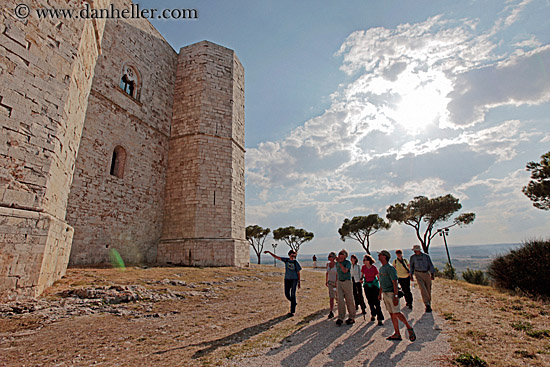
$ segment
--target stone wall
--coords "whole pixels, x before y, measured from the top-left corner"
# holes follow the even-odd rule
[[[72,228],[65,223],[66,207],[94,70],[103,34],[104,22],[97,20],[78,20],[38,19],[32,16],[23,21],[15,18],[13,10],[19,2],[9,0],[2,3],[0,34],[0,203],[0,284],[8,284],[10,289],[0,292],[0,299],[35,295],[64,274],[71,243]],[[80,6],[80,1],[60,1],[33,1],[28,4],[30,8]],[[93,7],[106,7],[108,0],[91,1]]]
[[[146,19],[134,19],[130,21],[114,20],[107,21],[102,47],[103,52],[97,63],[72,187],[67,215],[68,223],[75,228],[70,264],[93,264],[109,262],[109,251],[117,250],[126,263],[154,263],[156,259],[156,249],[161,233],[163,215],[165,179],[177,58],[177,54]],[[119,86],[125,65],[131,65],[139,74],[136,98],[131,97]],[[126,159],[122,178],[110,174],[113,152],[118,145],[126,151]]]
[[[244,225],[244,113],[244,71],[233,51],[206,41],[180,49],[178,62],[168,163],[164,222],[162,238],[158,248],[158,261],[162,263],[193,265],[246,265],[249,261],[249,247],[245,240]]]
[[[23,21],[14,17],[15,0],[2,2],[0,39],[0,300],[36,296],[64,274],[69,260],[74,264],[96,264],[108,261],[110,251],[116,249],[127,263],[151,263],[224,266],[246,266],[249,262],[249,246],[245,238],[244,193],[244,70],[233,51],[206,41],[183,48],[178,56],[148,21],[39,19],[32,16]],[[37,0],[28,2],[29,8],[81,8],[85,1]],[[131,97],[119,85],[126,66],[137,71],[138,91]],[[124,152],[123,164],[114,176],[111,171],[114,150]],[[89,0],[93,8],[108,8],[109,0]],[[130,0],[113,0],[117,8],[128,7]]]

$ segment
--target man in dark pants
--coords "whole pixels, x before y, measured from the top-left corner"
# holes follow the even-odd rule
[[[288,253],[288,258],[284,257],[280,257],[269,251],[264,251],[265,254],[269,254],[276,259],[281,261],[285,263],[285,269],[284,288],[285,296],[291,303],[290,311],[288,316],[294,316],[296,309],[297,302],[296,301],[296,288],[300,288],[300,275],[301,267],[296,259],[297,255],[296,251],[290,250]]]
[[[401,249],[395,251],[397,258],[393,262],[393,266],[396,268],[398,276],[398,281],[405,297],[406,305],[411,310],[413,306],[413,296],[411,292],[411,284],[410,271],[407,259],[403,259],[403,253]]]

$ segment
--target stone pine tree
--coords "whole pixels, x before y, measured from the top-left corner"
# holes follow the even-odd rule
[[[341,227],[338,231],[341,240],[344,241],[348,238],[353,239],[358,241],[366,252],[370,255],[370,236],[382,230],[388,230],[392,225],[388,222],[387,222],[377,214],[371,214],[367,216],[356,216],[351,219],[345,218]]]
[[[263,228],[257,225],[251,225],[246,228],[246,237],[257,256],[258,264],[262,263],[261,262],[261,254],[263,250],[265,240],[271,231],[270,228]]]
[[[465,213],[460,215],[454,219],[452,224],[435,229],[436,225],[441,224],[449,220],[451,216],[462,208],[459,199],[450,194],[430,199],[424,196],[417,196],[407,204],[403,203],[399,203],[388,207],[386,217],[391,222],[403,223],[414,228],[417,237],[425,253],[428,253],[430,244],[433,237],[438,233],[438,229],[445,229],[458,225],[462,227],[471,223],[475,220],[475,213]]]
[[[542,155],[540,163],[534,162],[528,162],[526,166],[526,170],[531,172],[531,180],[528,185],[523,187],[522,191],[533,203],[536,208],[544,210],[550,210],[550,152],[545,153],[547,154]]]
[[[306,242],[310,241],[314,238],[314,234],[303,229],[299,229],[292,226],[288,226],[290,227],[279,228],[273,231],[273,235],[274,239],[278,241],[281,240],[287,244],[293,251],[299,252],[300,246]]]

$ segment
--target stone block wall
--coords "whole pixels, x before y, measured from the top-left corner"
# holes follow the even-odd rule
[[[2,3],[0,31],[0,301],[36,296],[64,274],[70,257],[71,264],[96,264],[108,261],[110,250],[117,249],[127,263],[153,263],[207,266],[246,266],[249,262],[249,245],[245,239],[244,190],[244,70],[233,51],[206,41],[183,48],[179,56],[147,20],[36,19],[32,16],[23,21],[14,17],[13,10],[19,1],[7,0]],[[31,8],[80,8],[87,2],[94,8],[108,8],[110,0],[36,0],[25,3]],[[137,71],[138,91],[132,98],[120,86],[121,76],[128,65]],[[125,158],[119,175],[110,174],[114,150],[123,150]],[[130,0],[112,0],[117,8],[129,7]]]
[[[206,41],[180,49],[178,62],[167,173],[165,211],[162,238],[158,248],[158,261],[162,263],[193,265],[246,265],[249,261],[249,247],[245,240],[244,223],[244,149],[242,144],[244,140],[244,71],[233,51]],[[237,165],[243,163],[242,171]]]
[[[127,264],[152,263],[156,262],[156,247],[161,236],[164,202],[165,174],[167,161],[174,86],[176,72],[177,54],[146,19],[132,19],[131,21],[111,20],[106,24],[102,47],[102,54],[97,63],[72,187],[66,221],[75,229],[70,264],[95,264],[109,262],[109,251],[116,249]],[[130,65],[139,73],[136,98],[131,97],[119,86],[125,65]],[[123,176],[119,177],[110,174],[113,152],[120,145],[126,152]]]
[[[9,0],[2,3],[0,35],[0,209],[0,255],[1,259],[0,284],[11,284],[9,290],[0,293],[0,300],[35,295],[63,275],[70,248],[72,230],[65,222],[66,207],[93,74],[103,34],[104,24],[101,20],[80,20],[38,19],[32,16],[24,20],[16,19],[13,10],[19,2]],[[82,1],[59,1],[33,1],[28,4],[30,8],[80,6]],[[106,7],[108,0],[91,1],[92,6]],[[19,236],[13,237],[13,227],[18,229]]]

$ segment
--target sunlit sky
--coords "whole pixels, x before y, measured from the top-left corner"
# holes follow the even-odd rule
[[[246,71],[246,222],[273,229],[291,225],[313,231],[316,238],[302,247],[301,254],[323,253],[344,247],[353,252],[362,249],[356,241],[341,242],[337,231],[344,218],[375,213],[385,217],[387,206],[421,195],[432,197],[451,193],[460,199],[464,212],[476,212],[476,221],[468,227],[450,230],[449,246],[458,245],[520,242],[530,238],[549,237],[550,212],[534,208],[520,190],[530,179],[524,165],[550,150],[550,1],[545,0],[505,1],[320,1],[138,1],[141,5],[157,8],[196,8],[200,18],[193,21],[173,20],[152,22],[175,49],[206,39],[235,50]],[[389,231],[378,233],[371,240],[372,250],[408,248],[417,243],[412,227],[394,224]],[[434,238],[434,246],[441,245],[441,238]]]

